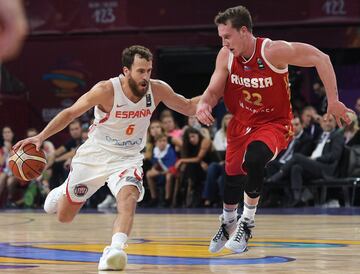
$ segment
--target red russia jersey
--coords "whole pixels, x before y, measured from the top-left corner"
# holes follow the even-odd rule
[[[257,126],[272,122],[289,125],[292,117],[291,111],[288,69],[278,69],[271,64],[264,56],[264,51],[266,43],[270,41],[269,39],[260,38],[256,38],[256,44],[255,51],[249,60],[245,60],[242,56],[236,57],[230,52],[228,65],[229,75],[226,85],[224,95],[224,102],[229,111],[233,114],[235,119],[245,126]]]

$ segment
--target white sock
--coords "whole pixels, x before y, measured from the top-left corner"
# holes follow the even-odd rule
[[[236,221],[237,215],[237,208],[233,209],[231,209],[223,208],[223,214],[224,222],[226,223],[230,223],[234,221],[235,219]]]
[[[112,241],[111,246],[119,249],[123,249],[127,241],[128,237],[125,233],[120,232],[116,232],[112,237]]]
[[[257,205],[249,205],[244,202],[244,206],[243,210],[242,219],[254,220],[256,211],[257,209]]]

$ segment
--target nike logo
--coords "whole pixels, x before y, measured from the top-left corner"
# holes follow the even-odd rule
[[[243,135],[247,135],[251,130],[251,127],[247,127],[246,130],[245,134]]]
[[[116,107],[119,108],[124,106],[128,104],[122,104],[120,105],[116,104]]]

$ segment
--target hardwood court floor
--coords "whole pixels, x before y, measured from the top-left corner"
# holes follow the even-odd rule
[[[102,273],[150,273],[154,274],[171,273],[203,274],[210,273],[302,273],[360,273],[360,216],[298,215],[258,215],[256,219],[257,226],[254,230],[254,237],[251,241],[249,251],[243,254],[232,254],[227,251],[214,255],[208,253],[207,248],[209,239],[218,228],[217,214],[137,214],[127,253],[129,261],[126,270],[121,272],[98,272]],[[111,229],[115,214],[80,214],[72,224],[59,224],[53,216],[32,212],[9,212],[0,212],[0,273],[72,273],[97,273],[97,262],[104,247],[111,240]]]

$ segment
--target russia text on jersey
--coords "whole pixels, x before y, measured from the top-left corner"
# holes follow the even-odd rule
[[[259,88],[265,88],[273,86],[273,82],[272,77],[260,78],[247,78],[239,77],[239,76],[235,74],[231,74],[231,83],[244,86],[246,87]]]

